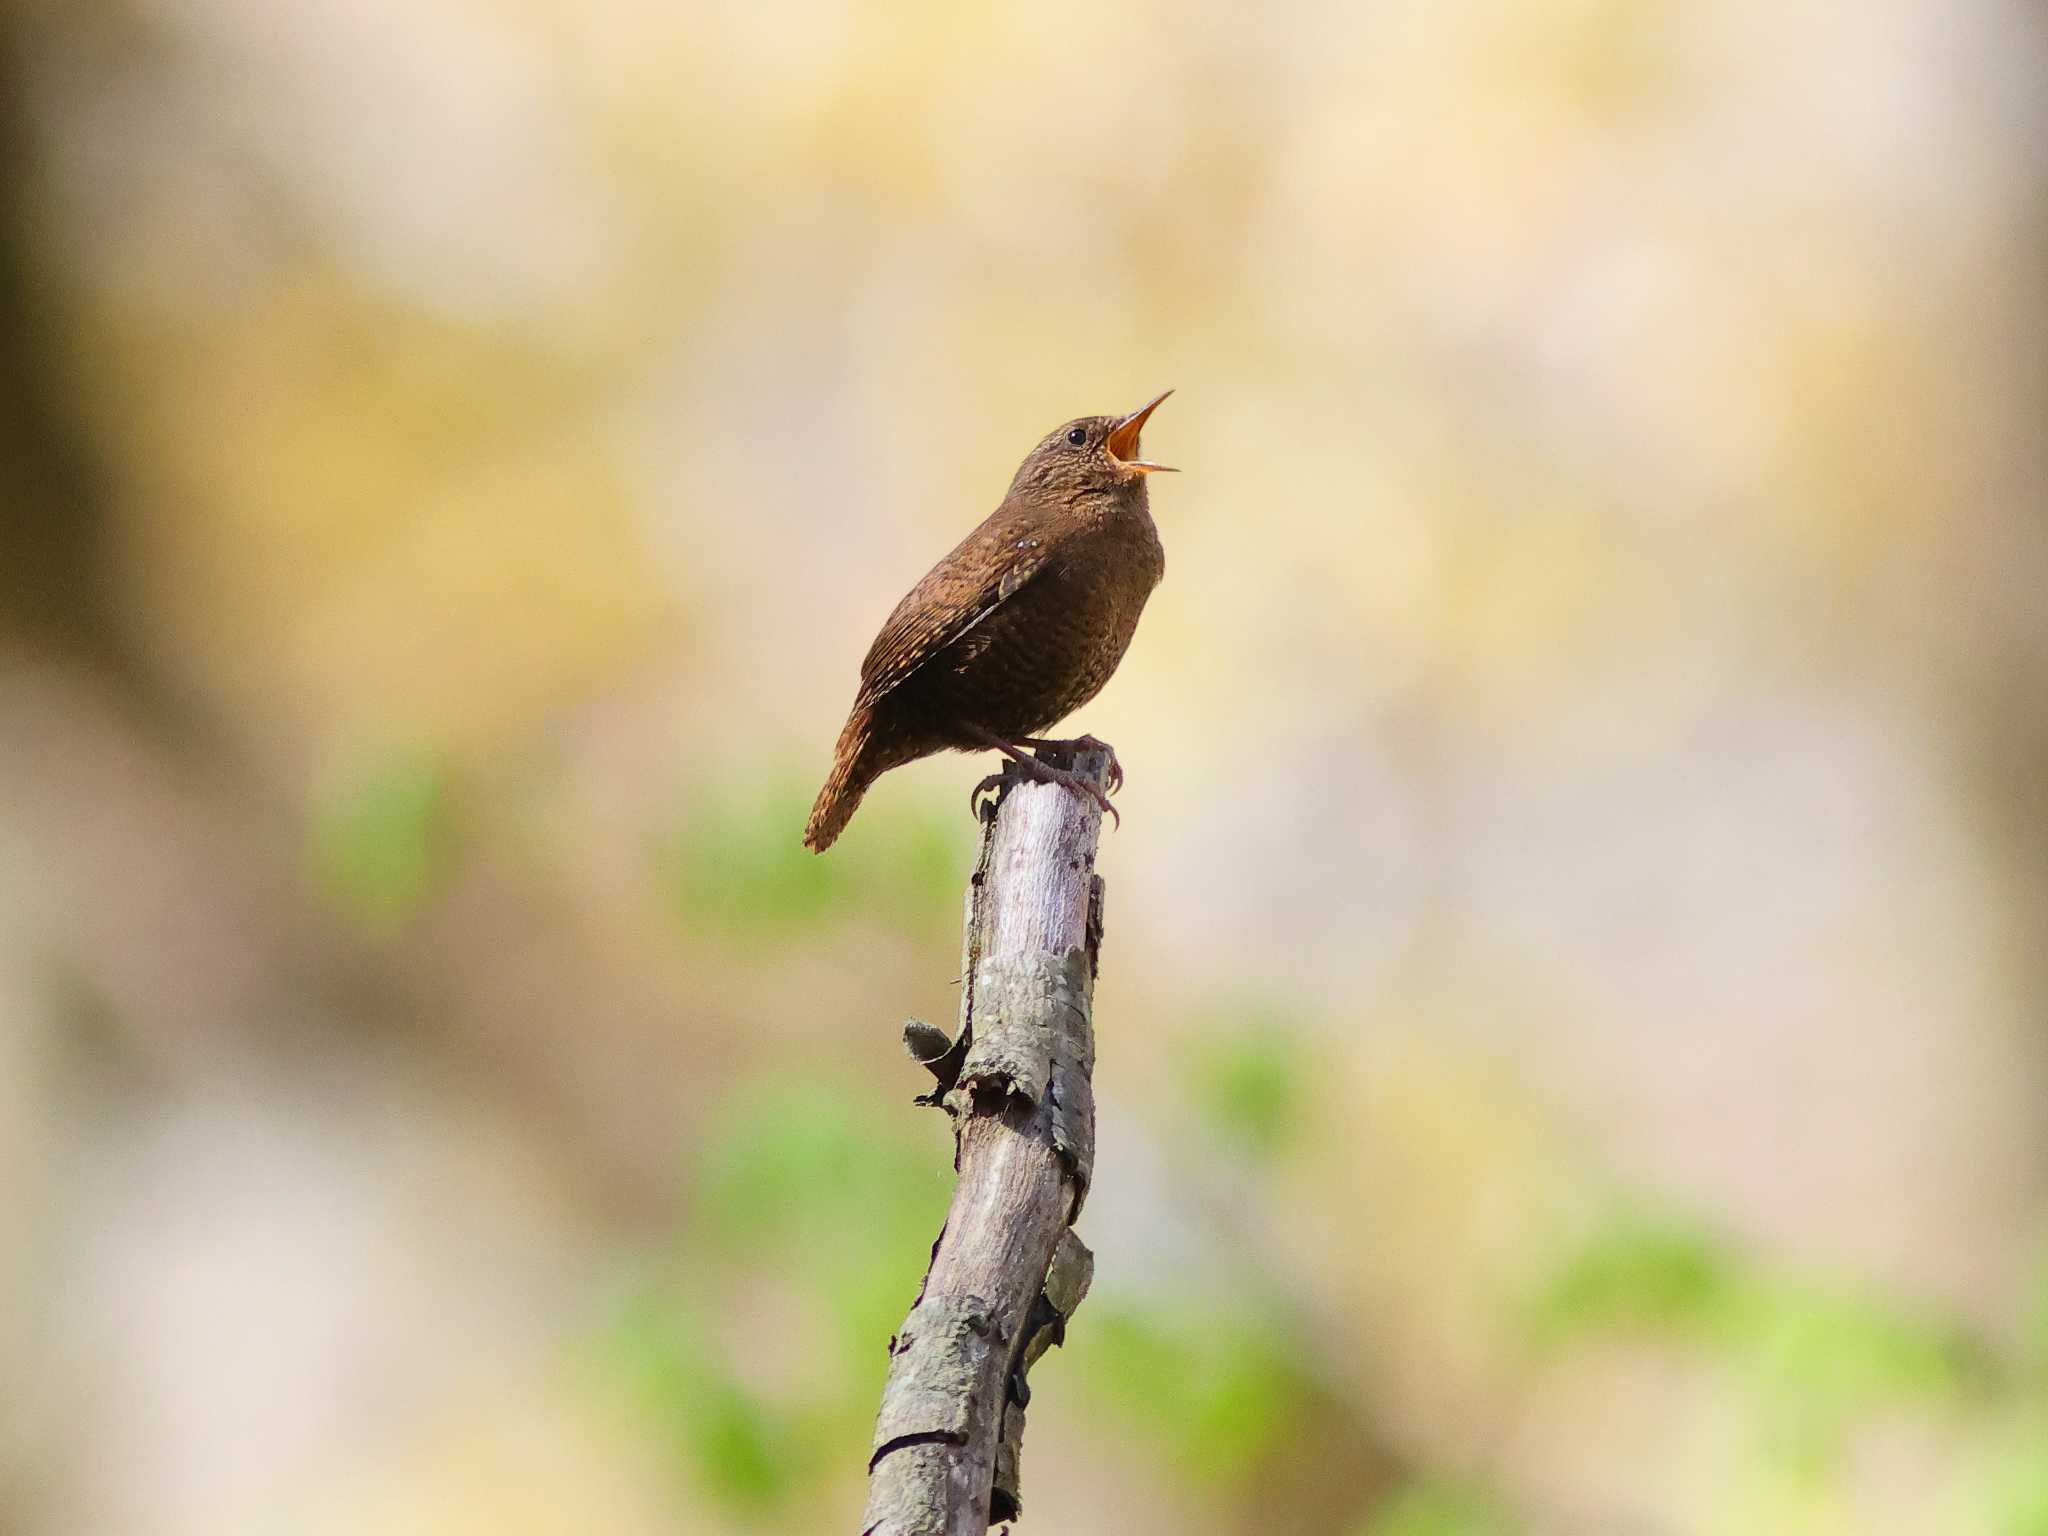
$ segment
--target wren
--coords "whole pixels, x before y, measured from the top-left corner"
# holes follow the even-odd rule
[[[821,853],[840,835],[872,781],[888,770],[943,750],[997,750],[1035,780],[1058,783],[1114,811],[1095,784],[1028,754],[1027,749],[1105,748],[1092,737],[1053,742],[1040,735],[1094,697],[1111,677],[1132,640],[1144,605],[1164,573],[1164,552],[1148,506],[1147,477],[1170,467],[1140,457],[1139,434],[1170,389],[1128,416],[1081,417],[1049,433],[1023,460],[1000,506],[931,569],[897,605],[864,657],[858,691],[804,833],[804,845]],[[1116,789],[1123,776],[1112,751],[1108,784]]]

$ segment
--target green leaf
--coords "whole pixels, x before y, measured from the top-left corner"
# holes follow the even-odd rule
[[[2038,1403],[2019,1414],[2001,1433],[1990,1460],[1991,1494],[1995,1536],[2048,1536],[2048,1404]]]
[[[1695,1337],[1719,1337],[1738,1327],[1753,1298],[1731,1245],[1710,1233],[1678,1221],[1627,1208],[1614,1212],[1551,1276],[1537,1294],[1530,1316],[1531,1334],[1540,1346],[1549,1347],[1590,1331],[1622,1327]]]
[[[670,1448],[692,1469],[700,1486],[732,1513],[757,1516],[778,1509],[816,1475],[815,1436],[804,1434],[800,1410],[777,1405],[748,1389],[708,1342],[702,1305],[692,1296],[644,1291],[628,1297],[603,1342],[602,1357]]]
[[[793,1517],[790,1506],[816,1491],[871,1424],[887,1361],[883,1345],[908,1310],[950,1196],[946,1146],[938,1130],[899,1116],[884,1129],[855,1109],[852,1089],[829,1080],[777,1077],[740,1088],[703,1132],[694,1155],[688,1217],[664,1255],[627,1285],[598,1341],[597,1367],[638,1411],[647,1433],[683,1459],[700,1489],[738,1518]],[[778,1388],[762,1386],[758,1342],[734,1325],[735,1309],[766,1293],[805,1352]]]
[[[450,799],[444,772],[424,754],[412,753],[389,760],[372,770],[315,815],[313,864],[320,885],[352,918],[373,931],[388,932],[403,926],[425,901],[446,866],[451,836]]]
[[[1512,1536],[1517,1528],[1504,1510],[1486,1493],[1467,1484],[1441,1478],[1423,1478],[1409,1484],[1388,1497],[1366,1525],[1364,1536]]]
[[[767,1266],[808,1289],[862,1371],[881,1359],[875,1348],[903,1320],[951,1195],[947,1157],[941,1140],[911,1131],[878,1131],[872,1118],[856,1113],[849,1090],[834,1083],[798,1079],[757,1086],[734,1095],[704,1140],[696,1183],[699,1207],[692,1235],[705,1251]]]
[[[1263,1161],[1277,1158],[1300,1142],[1307,1102],[1309,1055],[1297,1025],[1272,1009],[1250,1008],[1230,1023],[1195,1035],[1186,1062],[1188,1097],[1213,1132]]]
[[[1757,1466],[1782,1492],[1802,1499],[1824,1495],[1838,1475],[1847,1440],[1863,1421],[1892,1408],[1951,1409],[1982,1401],[2001,1373],[1992,1350],[1960,1323],[1830,1286],[1776,1275],[1712,1234],[1685,1223],[1624,1207],[1614,1212],[1553,1275],[1531,1310],[1532,1336],[1546,1348],[1602,1330],[1628,1329],[1703,1347],[1735,1371],[1749,1395]]]
[[[720,1376],[711,1383],[692,1425],[692,1451],[711,1491],[727,1505],[740,1510],[763,1511],[778,1507],[794,1489],[804,1468],[795,1452],[795,1438],[770,1408],[731,1379]]]
[[[885,804],[864,807],[860,833],[824,857],[811,852],[800,843],[812,793],[805,783],[787,779],[715,785],[696,796],[664,852],[664,865],[678,914],[687,924],[735,938],[784,943],[855,915],[873,916],[899,927],[949,923],[957,917],[959,893],[970,863],[973,825],[963,809],[953,816]]]
[[[1074,1353],[1099,1391],[1160,1447],[1183,1475],[1211,1484],[1240,1485],[1248,1481],[1273,1448],[1307,1413],[1313,1386],[1297,1339],[1277,1316],[1218,1303],[1119,1305],[1090,1299],[1086,1333],[1077,1332]]]

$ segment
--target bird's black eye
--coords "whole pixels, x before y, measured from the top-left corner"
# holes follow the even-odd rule
[[[1086,442],[1087,436],[1085,429],[1080,427],[1074,427],[1067,432],[1066,440],[1071,446],[1080,447]]]

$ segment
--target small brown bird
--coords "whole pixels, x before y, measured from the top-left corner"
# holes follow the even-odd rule
[[[1164,552],[1148,508],[1147,475],[1170,468],[1140,457],[1139,433],[1171,389],[1126,417],[1083,417],[1054,430],[1023,460],[1001,505],[928,573],[897,605],[863,660],[861,684],[804,834],[805,845],[821,853],[839,836],[871,783],[884,771],[942,750],[997,749],[1037,780],[1062,784],[1114,811],[1091,783],[1028,755],[1025,748],[1103,746],[1091,737],[1053,743],[1037,736],[1099,693],[1121,660],[1148,597],[1164,573]],[[1115,789],[1123,777],[1111,753],[1110,784]]]

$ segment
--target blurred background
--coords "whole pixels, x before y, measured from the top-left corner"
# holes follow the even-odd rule
[[[907,1308],[950,1187],[949,1142],[896,1038],[907,1014],[951,1022],[974,761],[950,756],[886,777],[828,857],[797,841],[870,638],[901,591],[995,503],[1022,453],[1055,423],[1179,390],[1147,432],[1169,573],[1115,682],[1073,724],[1115,741],[1131,777],[1106,846],[1095,1293],[1034,1381],[1023,1530],[1415,1536],[2048,1533],[2048,448],[2048,105],[2041,12],[2016,0],[1558,0],[1019,8],[538,0],[17,0],[0,12],[0,1369],[0,1533],[851,1531],[889,1333]]]

